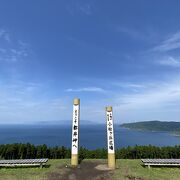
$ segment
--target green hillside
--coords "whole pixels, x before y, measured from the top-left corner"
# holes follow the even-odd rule
[[[129,123],[125,123],[120,126],[123,127],[137,130],[154,131],[160,131],[171,132],[177,134],[177,135],[180,134],[180,122],[173,122],[157,121],[142,121],[144,122]]]

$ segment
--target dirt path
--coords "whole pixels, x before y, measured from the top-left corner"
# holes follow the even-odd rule
[[[108,169],[96,168],[101,163],[95,162],[82,162],[80,166],[78,168],[66,167],[59,167],[56,172],[52,172],[48,174],[47,175],[47,179],[50,180],[113,180],[112,175],[113,177],[113,171],[107,170]]]

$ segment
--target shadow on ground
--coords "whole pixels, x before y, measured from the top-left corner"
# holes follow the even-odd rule
[[[82,161],[79,167],[78,168],[68,167],[62,167],[62,166],[57,168],[55,172],[48,173],[47,176],[47,180],[113,180],[113,171],[107,170],[108,169],[102,170],[102,169],[100,170],[96,169],[96,166],[103,163],[94,162],[90,162]]]
[[[0,167],[0,169],[29,169],[34,168],[32,169],[37,168],[41,169],[40,168],[40,166],[39,165],[35,166],[34,165],[31,165],[27,166],[14,166],[10,167],[12,166],[2,167],[4,166]],[[43,168],[50,168],[51,165],[49,164],[45,164],[47,165],[43,165]]]

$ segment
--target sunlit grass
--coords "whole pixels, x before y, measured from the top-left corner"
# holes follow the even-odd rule
[[[117,168],[118,168],[115,172],[115,179],[117,179],[121,178],[122,180],[125,179],[133,179],[150,180],[179,180],[180,178],[180,168],[176,167],[152,167],[149,169],[146,167],[142,166],[142,162],[139,160],[126,160],[122,159],[121,161],[120,159],[116,161],[117,163]]]

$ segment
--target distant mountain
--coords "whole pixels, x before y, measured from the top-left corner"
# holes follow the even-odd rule
[[[159,131],[170,132],[177,135],[180,135],[180,122],[174,122],[158,121],[144,121],[142,122],[130,123],[126,123],[119,125],[122,127],[132,129],[138,130],[151,131]]]
[[[46,125],[72,125],[72,119],[70,120],[56,120],[52,121],[54,120],[50,121],[39,121],[35,124]],[[86,120],[80,120],[80,125],[91,125],[92,124],[93,126],[94,122]]]

